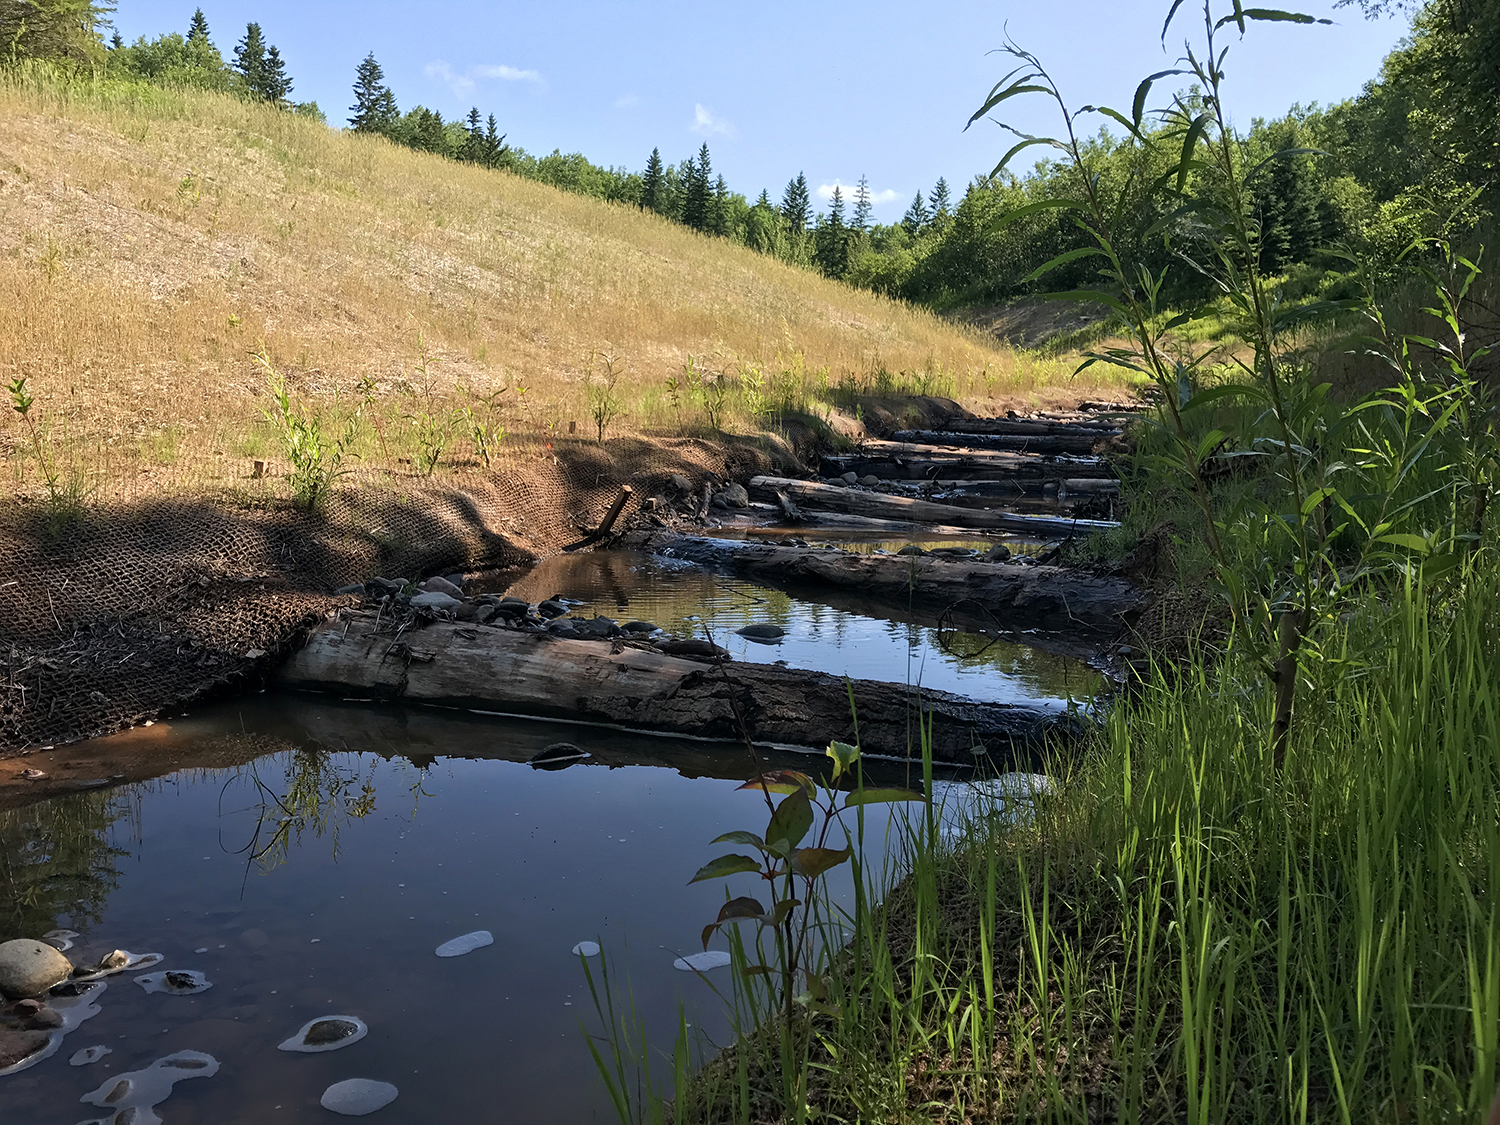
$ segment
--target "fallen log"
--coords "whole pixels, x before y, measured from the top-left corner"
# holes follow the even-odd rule
[[[1092,452],[1096,445],[1119,431],[1097,431],[1086,433],[1022,435],[943,431],[911,430],[892,433],[891,440],[933,446],[1037,453],[1042,454],[1087,454]]]
[[[947,505],[903,496],[872,492],[817,482],[765,476],[751,478],[748,487],[752,494],[773,495],[779,491],[793,497],[806,508],[820,508],[874,518],[903,520],[989,530],[1006,530],[1053,536],[1084,533],[1118,527],[1114,521],[1081,520],[1062,517],[1026,515]]]
[[[1061,567],[894,555],[865,555],[831,549],[801,548],[699,537],[663,537],[647,541],[646,550],[736,573],[771,585],[836,587],[857,590],[867,596],[902,606],[921,605],[937,609],[963,605],[980,608],[999,630],[1020,632],[1033,629],[1104,641],[1138,618],[1145,601],[1140,590],[1126,579],[1092,575]]]
[[[944,423],[944,432],[971,435],[1059,436],[1078,435],[1091,435],[1096,439],[1120,434],[1123,430],[1114,423],[1096,420],[1067,421],[1050,419],[1015,419],[967,418],[950,420]]]
[[[438,622],[409,634],[395,646],[390,633],[377,631],[376,614],[356,610],[344,620],[320,627],[278,673],[284,686],[339,695],[676,733],[723,741],[741,740],[741,723],[755,742],[818,749],[832,739],[856,741],[849,692],[858,718],[858,740],[867,753],[918,757],[917,716],[931,717],[934,755],[938,760],[971,763],[985,752],[1005,757],[1039,746],[1046,735],[1074,730],[1072,718],[1044,708],[972,701],[952,694],[768,665],[734,663],[708,664],[629,647],[614,652],[610,642],[566,639],[499,628]]]
[[[863,444],[859,453],[825,455],[820,460],[820,472],[825,476],[835,477],[851,470],[860,476],[873,475],[883,479],[922,479],[940,478],[1056,480],[1073,477],[1114,478],[1115,468],[1101,457],[1068,457],[1044,458],[1038,454],[922,445],[916,446],[884,441],[870,441]]]

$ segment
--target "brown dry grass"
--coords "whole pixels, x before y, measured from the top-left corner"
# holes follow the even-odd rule
[[[1046,406],[1120,393],[1108,374],[1068,380],[1069,363],[1019,354],[925,312],[824,279],[649,215],[408,150],[223,96],[76,79],[34,70],[0,72],[0,377],[28,377],[48,437],[112,492],[242,476],[250,456],[274,452],[256,424],[265,399],[265,378],[249,354],[263,344],[308,402],[350,396],[361,379],[374,380],[390,432],[398,434],[420,339],[425,342],[440,399],[508,389],[501,413],[512,434],[589,429],[584,385],[590,352],[611,352],[623,367],[623,414],[612,432],[691,428],[702,421],[663,392],[690,356],[737,385],[745,368],[782,381],[785,400],[816,409],[839,385],[946,393],[974,408]],[[18,425],[0,429],[0,450],[16,483],[35,477]]]

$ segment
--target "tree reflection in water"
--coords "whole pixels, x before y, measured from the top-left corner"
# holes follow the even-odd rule
[[[318,839],[330,834],[334,858],[338,859],[340,830],[346,822],[362,819],[375,810],[374,772],[379,759],[371,759],[367,773],[359,772],[364,756],[340,755],[317,746],[301,747],[248,764],[226,782],[224,793],[248,781],[253,788],[252,804],[240,810],[256,813],[256,823],[248,842],[239,851],[247,855],[249,862],[266,872],[286,862],[293,846],[299,846],[306,831]],[[280,794],[262,778],[262,767],[279,762],[283,772]]]
[[[63,923],[80,930],[101,920],[108,897],[118,884],[117,858],[131,854],[112,843],[114,823],[132,813],[133,803],[119,791],[79,793],[57,797],[20,808],[0,810],[0,941],[16,937],[36,938]]]

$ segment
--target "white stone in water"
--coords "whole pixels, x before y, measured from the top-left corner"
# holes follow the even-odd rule
[[[349,1116],[358,1116],[370,1114],[390,1104],[398,1095],[398,1089],[392,1084],[361,1078],[354,1078],[335,1083],[326,1089],[320,1100],[322,1107],[338,1114]]]
[[[69,1058],[69,1065],[74,1067],[89,1065],[112,1052],[112,1048],[100,1045],[80,1049]]]
[[[437,957],[446,958],[462,956],[480,948],[493,944],[494,939],[490,931],[480,930],[453,939],[439,946],[435,951]]]
[[[107,1120],[118,1123],[128,1122],[132,1125],[155,1125],[161,1120],[153,1108],[167,1099],[178,1081],[196,1077],[210,1077],[217,1073],[220,1064],[213,1056],[200,1052],[185,1050],[158,1059],[146,1068],[107,1079],[100,1087],[80,1098],[81,1102],[115,1110],[115,1116]]]
[[[583,941],[573,947],[572,952],[575,955],[587,957],[592,957],[597,956],[600,952],[600,947],[597,943],[590,941]]]
[[[152,967],[164,960],[163,955],[156,953],[138,954],[123,950],[116,950],[102,958],[93,970],[81,973],[75,973],[73,980],[78,981],[90,981],[123,972]]]
[[[321,1053],[340,1049],[362,1040],[368,1033],[368,1026],[357,1017],[348,1015],[330,1015],[318,1017],[307,1022],[292,1036],[278,1045],[278,1050],[307,1053]],[[332,1025],[325,1028],[319,1025]],[[310,1034],[313,1041],[309,1042]]]
[[[724,951],[713,950],[676,958],[673,963],[673,967],[681,971],[704,972],[718,968],[725,967],[731,964],[731,955]]]
[[[203,973],[195,970],[171,970],[162,972],[146,974],[133,979],[148,993],[166,993],[172,995],[191,995],[205,991],[213,986]]]

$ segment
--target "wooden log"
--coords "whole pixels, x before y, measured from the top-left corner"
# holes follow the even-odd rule
[[[1094,419],[1073,421],[1042,419],[961,418],[943,422],[944,432],[974,435],[1054,436],[1078,435],[1097,438],[1118,435],[1123,431],[1114,423]]]
[[[615,652],[610,642],[573,640],[486,626],[434,623],[407,635],[394,651],[390,633],[374,631],[375,615],[359,610],[348,620],[321,626],[278,672],[283,685],[340,695],[677,733],[730,742],[741,740],[740,721],[756,742],[811,748],[824,747],[830,739],[855,741],[848,680],[825,673],[754,664],[707,664],[633,648]],[[871,754],[918,756],[917,715],[932,716],[934,755],[943,761],[970,762],[986,752],[1005,757],[1039,745],[1044,735],[1072,730],[1072,719],[1044,708],[972,701],[949,693],[911,690],[902,685],[860,680],[851,681],[861,746]]]
[[[1087,454],[1092,452],[1097,444],[1109,438],[1110,432],[1105,431],[1077,434],[1026,435],[992,434],[946,431],[910,430],[893,432],[891,439],[895,441],[941,447],[956,447],[984,450],[998,450],[1047,454]]]
[[[861,477],[868,475],[887,481],[925,481],[937,479],[953,484],[975,481],[1015,480],[1028,482],[1055,481],[1070,478],[1092,476],[1108,480],[1115,476],[1114,469],[1103,461],[1082,459],[1066,462],[1046,460],[1030,455],[1016,455],[1020,460],[1010,464],[987,461],[972,461],[963,457],[912,458],[887,456],[825,455],[819,461],[820,476],[836,478],[851,470]]]
[[[1056,535],[1080,534],[1117,527],[1114,521],[1080,520],[1050,516],[1035,516],[960,507],[884,493],[877,493],[816,482],[757,475],[748,483],[751,493],[774,494],[779,491],[793,497],[805,507],[818,508],[883,519],[893,519],[979,529],[1020,531],[1031,534]]]
[[[1138,617],[1145,600],[1142,592],[1126,579],[1088,574],[1060,567],[893,555],[866,555],[829,549],[799,548],[698,537],[662,536],[647,542],[647,549],[780,586],[821,586],[857,590],[869,597],[902,606],[918,604],[937,609],[963,605],[981,608],[998,629],[1019,631],[1035,629],[1097,640],[1109,639]]]
[[[633,495],[634,490],[630,485],[624,485],[602,521],[594,530],[587,532],[583,538],[562,548],[563,552],[571,552],[599,541],[607,537],[629,498]]]

